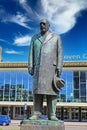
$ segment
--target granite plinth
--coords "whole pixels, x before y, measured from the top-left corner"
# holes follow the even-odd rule
[[[64,122],[60,120],[56,121],[46,120],[24,120],[22,123],[22,124],[20,128],[20,130],[65,130],[64,123]]]

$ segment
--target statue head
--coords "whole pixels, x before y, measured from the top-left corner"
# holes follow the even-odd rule
[[[42,35],[46,33],[49,29],[50,25],[49,21],[46,19],[42,19],[40,22],[40,30]]]

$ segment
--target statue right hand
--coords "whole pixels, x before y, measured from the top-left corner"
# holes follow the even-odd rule
[[[28,71],[31,76],[32,74],[33,76],[34,72],[32,68],[28,68]]]
[[[56,68],[56,74],[59,78],[61,74],[61,70],[58,68]]]

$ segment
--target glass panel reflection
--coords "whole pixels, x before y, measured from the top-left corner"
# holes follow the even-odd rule
[[[16,94],[17,82],[17,72],[15,71],[11,71],[11,80],[10,93],[10,101],[15,101],[16,99]]]
[[[23,84],[23,71],[17,71],[17,84],[16,97],[16,101],[21,101],[22,100],[22,96]]]
[[[84,83],[80,85],[80,96],[85,96],[86,98],[86,84]]]
[[[1,100],[6,101],[28,101],[33,99],[32,96],[32,78],[30,78],[30,76],[28,72],[29,71],[23,70],[15,70],[17,71],[13,70],[6,71],[8,70],[4,71],[0,71],[0,101],[3,101]]]
[[[80,82],[86,82],[86,72],[82,71],[80,73]]]
[[[4,87],[4,71],[0,71],[0,101],[3,101],[3,97]]]
[[[0,89],[3,89],[4,85],[4,71],[0,71]]]
[[[65,81],[65,85],[62,89],[60,93],[59,100],[59,101],[64,102],[68,102],[72,101],[73,95],[73,71],[63,71],[61,76]]]
[[[5,82],[4,87],[4,101],[9,101],[10,99],[9,100],[10,96],[9,98],[10,93],[10,89],[11,81],[11,75],[10,71],[5,71],[4,82],[5,80],[4,84]]]

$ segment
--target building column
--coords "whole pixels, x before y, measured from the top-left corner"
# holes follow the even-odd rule
[[[64,107],[61,107],[61,120],[64,120]]]
[[[33,110],[34,112],[33,107],[34,106],[29,107],[31,108],[31,115],[33,115]]]
[[[81,118],[81,107],[79,107],[79,121],[83,120]]]
[[[71,106],[69,109],[69,121],[73,120],[72,119]]]
[[[13,120],[15,117],[15,107],[13,105]]]

